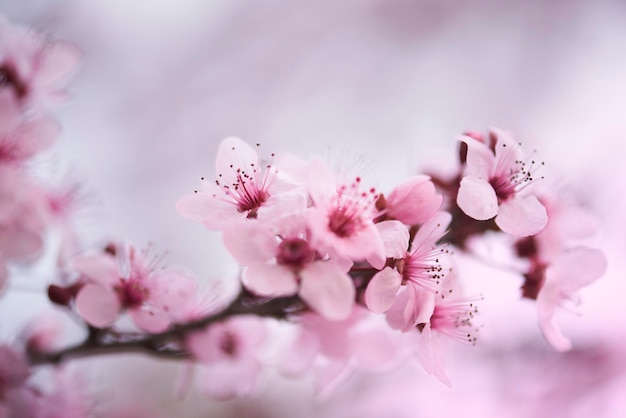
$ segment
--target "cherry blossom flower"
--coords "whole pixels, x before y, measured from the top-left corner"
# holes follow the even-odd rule
[[[533,235],[542,230],[547,222],[547,214],[545,208],[534,194],[529,194],[527,188],[538,179],[536,171],[544,164],[534,160],[526,161],[519,145],[506,133],[492,128],[491,133],[496,139],[494,152],[485,144],[467,136],[459,138],[468,146],[465,174],[460,184],[457,199],[457,203],[464,213],[477,220],[487,220],[495,217],[495,222],[501,230],[509,234],[519,236]]]
[[[52,41],[42,35],[27,28],[9,24],[6,19],[0,16],[0,95],[8,91],[16,102],[27,107],[36,108],[53,104],[65,98],[64,88],[75,71],[80,60],[80,52],[73,46],[64,42]]]
[[[37,116],[39,117],[15,121],[7,126],[0,126],[0,164],[6,164],[19,165],[39,152],[44,150],[52,145],[57,139],[60,134],[60,128],[57,122],[51,116]]]
[[[286,206],[285,211],[289,211],[295,208],[304,208],[306,202],[303,195],[277,192],[289,190],[289,186],[276,177],[277,172],[271,163],[265,164],[259,161],[256,150],[243,141],[237,138],[230,137],[223,140],[219,147],[216,162],[217,179],[214,184],[210,184],[200,190],[184,196],[177,201],[176,208],[181,215],[193,221],[203,223],[208,229],[221,230],[233,222],[247,218],[252,219],[264,216],[265,211],[268,218],[276,214],[272,210],[281,210],[282,205]]]
[[[361,189],[361,178],[357,177],[349,184],[336,185],[330,170],[318,159],[314,159],[310,166],[309,191],[314,207],[309,213],[309,224],[312,235],[313,245],[323,251],[333,251],[344,255],[356,261],[366,259],[374,268],[382,268],[386,262],[384,244],[380,234],[373,221],[376,213],[375,203],[378,198],[375,188],[369,188],[366,192]]]
[[[356,371],[372,373],[379,373],[388,371],[397,364],[399,352],[395,336],[388,327],[380,326],[368,311],[356,304],[349,316],[341,321],[329,320],[314,313],[306,313],[297,317],[298,332],[290,342],[285,352],[281,352],[277,365],[280,372],[287,376],[298,376],[309,370],[313,370],[315,389],[319,395],[329,394],[339,384],[349,377]]]
[[[232,318],[222,322],[210,325],[206,330],[192,334],[187,339],[187,347],[201,364],[199,384],[202,390],[212,398],[221,399],[246,396],[252,393],[256,387],[258,375],[262,367],[257,355],[266,337],[266,330],[263,320],[258,317],[245,315]]]
[[[246,267],[244,274],[244,285],[254,292],[262,296],[290,296],[297,293],[312,309],[329,319],[339,320],[349,316],[354,303],[355,291],[353,283],[347,271],[351,265],[327,254],[318,252],[311,244],[311,235],[308,227],[306,213],[282,216],[270,225],[245,224],[226,230],[224,234],[224,242],[226,247],[237,260]]]
[[[132,247],[112,246],[110,252],[80,255],[73,258],[69,264],[89,281],[79,291],[76,298],[76,306],[80,315],[91,325],[102,328],[112,325],[122,311],[126,310],[136,325],[143,330],[151,332],[160,332],[167,328],[176,312],[183,307],[187,300],[195,292],[197,285],[195,280],[187,274],[172,270],[155,270],[155,266],[143,255],[139,253]]]
[[[451,215],[445,211],[440,213],[421,225],[413,240],[409,251],[403,250],[395,259],[393,267],[388,266],[374,276],[368,285],[365,294],[365,301],[369,309],[377,313],[386,312],[394,303],[401,286],[408,286],[408,297],[405,312],[405,325],[400,328],[404,329],[415,325],[414,321],[419,316],[415,301],[415,286],[423,288],[433,293],[437,293],[440,288],[440,283],[450,269],[449,250],[442,246],[436,246],[437,242],[444,236],[451,219]],[[408,242],[408,232],[405,242],[405,249]]]
[[[566,351],[572,348],[570,340],[563,335],[555,323],[554,315],[557,307],[568,301],[576,303],[575,294],[579,289],[595,281],[605,273],[607,264],[604,254],[599,250],[582,247],[575,247],[563,251],[547,268],[545,272],[545,281],[538,294],[536,304],[539,323],[545,337],[554,348],[559,351]]]

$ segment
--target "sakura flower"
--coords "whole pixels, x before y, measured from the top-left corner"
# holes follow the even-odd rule
[[[349,316],[354,303],[355,291],[353,283],[347,271],[351,265],[319,252],[311,245],[311,235],[307,226],[305,214],[291,214],[278,219],[272,226],[253,224],[240,225],[225,231],[224,238],[225,245],[237,260],[246,267],[244,274],[244,286],[262,296],[289,296],[297,294],[314,310],[329,319],[339,320]]]
[[[415,302],[415,286],[425,289],[433,293],[437,293],[440,287],[440,283],[450,269],[449,252],[445,247],[435,245],[444,235],[451,220],[451,215],[446,212],[441,212],[419,227],[409,251],[402,251],[400,257],[396,257],[393,266],[388,266],[374,276],[368,285],[365,294],[365,302],[369,309],[377,313],[386,312],[394,303],[401,286],[408,286],[408,296],[405,312],[405,324],[401,328],[405,329],[415,325],[415,321],[419,315]]]
[[[143,330],[151,332],[160,332],[168,327],[174,314],[183,307],[189,297],[193,295],[197,285],[194,279],[186,274],[171,270],[163,270],[157,271],[145,256],[137,252],[133,247],[124,248],[114,245],[109,252],[76,256],[71,261],[71,266],[89,280],[86,284],[80,288],[76,297],[76,306],[81,316],[91,325],[101,328],[112,325],[122,311],[126,310],[136,325]]]
[[[575,247],[564,251],[548,266],[545,272],[545,282],[538,293],[536,305],[540,326],[546,339],[557,351],[566,351],[572,348],[570,340],[563,335],[555,323],[554,314],[557,307],[568,301],[576,301],[574,297],[576,292],[581,288],[593,282],[602,276],[606,270],[607,262],[603,253],[598,250],[582,247]]]
[[[316,393],[330,393],[336,386],[357,371],[375,373],[388,371],[395,365],[398,358],[398,349],[395,337],[390,331],[388,327],[380,326],[366,309],[356,305],[349,316],[339,321],[328,320],[314,313],[303,314],[297,318],[299,329],[297,335],[291,340],[287,350],[280,355],[278,366],[281,373],[287,376],[297,376],[313,368]]]
[[[423,223],[434,215],[441,207],[443,200],[443,196],[437,193],[434,185],[429,176],[419,175],[410,178],[395,188],[385,200],[386,214],[388,218],[396,219],[407,225],[414,225]]]
[[[44,150],[53,144],[60,134],[60,128],[57,122],[49,116],[39,116],[39,117],[18,121],[8,126],[0,127],[0,164],[9,164],[18,165],[35,155],[37,153]]]
[[[311,231],[314,246],[323,251],[334,251],[344,255],[356,261],[366,259],[374,268],[382,268],[386,262],[384,243],[373,221],[376,212],[375,203],[378,198],[375,188],[371,188],[365,191],[361,190],[361,178],[357,177],[349,184],[336,185],[330,170],[319,160],[315,158],[310,166],[309,192],[315,207],[309,212],[309,226]]]
[[[506,133],[495,129],[490,132],[496,139],[494,152],[485,144],[467,136],[459,138],[468,146],[465,174],[461,182],[457,197],[457,203],[464,213],[477,220],[487,220],[495,217],[495,223],[506,233],[518,236],[527,236],[536,234],[546,225],[548,217],[545,208],[535,195],[528,193],[527,188],[538,178],[536,172],[542,164],[534,160],[525,161],[519,145]]]
[[[270,163],[266,164],[260,162],[256,150],[240,139],[231,137],[223,140],[219,147],[216,162],[217,177],[215,184],[211,184],[200,190],[184,196],[177,201],[176,206],[179,213],[190,220],[203,223],[208,229],[221,230],[233,222],[247,218],[252,219],[263,216],[266,211],[271,213],[272,209],[278,210],[282,204],[287,206],[287,212],[294,204],[296,208],[303,207],[306,203],[303,196],[277,193],[282,190],[289,189],[287,185],[276,177],[277,172]]]
[[[77,67],[81,55],[76,48],[66,43],[60,42],[54,42],[42,35],[26,28],[9,24],[6,19],[0,16],[0,94],[6,92],[10,93],[15,101],[21,105],[37,108],[57,102],[65,98],[64,88]]]
[[[210,325],[206,330],[192,334],[187,340],[187,347],[203,367],[201,371],[200,382],[201,389],[210,396],[217,399],[224,399],[247,396],[253,392],[256,387],[257,378],[262,366],[257,356],[266,336],[265,326],[262,319],[252,316],[238,316],[222,322]]]

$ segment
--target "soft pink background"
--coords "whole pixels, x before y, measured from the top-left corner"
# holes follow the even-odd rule
[[[315,402],[308,383],[269,376],[257,400],[211,403],[194,394],[182,404],[170,393],[177,367],[131,357],[120,360],[109,358],[83,364],[86,371],[98,381],[92,393],[122,403],[153,403],[166,416],[239,416],[434,417],[438,416],[579,417],[622,417],[626,412],[622,397],[626,390],[625,331],[626,175],[623,170],[626,130],[626,7],[621,1],[376,0],[316,1],[158,1],[0,0],[0,8],[13,22],[31,25],[78,45],[84,52],[83,66],[71,88],[72,100],[58,111],[65,130],[51,161],[82,180],[93,197],[79,221],[90,242],[121,235],[141,246],[151,241],[169,254],[168,260],[188,266],[205,280],[229,277],[237,270],[216,235],[180,218],[174,210],[175,199],[198,186],[200,176],[212,177],[216,143],[232,134],[261,144],[267,152],[334,153],[350,164],[358,163],[364,177],[383,190],[422,168],[443,165],[454,157],[454,135],[465,130],[497,126],[509,129],[530,149],[536,148],[548,166],[546,175],[559,184],[567,184],[602,221],[597,244],[606,250],[610,265],[606,277],[583,292],[583,317],[565,314],[561,319],[576,348],[566,355],[553,353],[539,335],[532,303],[518,300],[519,279],[472,263],[466,272],[470,287],[485,293],[482,344],[473,349],[461,349],[451,367],[452,391],[413,367],[388,376],[356,376],[327,399]],[[3,317],[0,330],[5,338],[26,317],[45,308],[42,298],[16,289],[0,302]],[[25,288],[37,288],[37,283],[25,278]],[[115,397],[108,382],[116,381]]]

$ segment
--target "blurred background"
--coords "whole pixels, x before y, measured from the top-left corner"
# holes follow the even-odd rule
[[[484,339],[476,348],[460,349],[449,367],[454,388],[448,389],[418,368],[406,367],[385,376],[355,376],[323,400],[315,398],[307,379],[292,381],[269,374],[257,398],[215,403],[194,394],[182,402],[172,392],[178,366],[135,357],[98,359],[84,364],[99,381],[96,397],[113,399],[110,382],[116,382],[115,401],[155,406],[156,414],[174,417],[260,417],[305,416],[367,417],[507,416],[514,417],[623,417],[626,412],[626,302],[626,258],[626,174],[623,170],[626,133],[626,3],[621,1],[545,0],[512,1],[412,0],[277,1],[215,0],[158,1],[0,0],[0,10],[14,23],[28,25],[79,46],[84,55],[82,67],[70,88],[71,100],[58,111],[65,131],[50,159],[70,176],[81,180],[90,196],[79,218],[80,231],[95,244],[111,237],[124,237],[141,247],[153,241],[172,263],[186,265],[204,281],[234,276],[237,268],[220,244],[220,236],[177,216],[173,202],[199,185],[201,176],[213,177],[216,146],[227,135],[261,143],[264,152],[291,152],[304,156],[332,152],[359,166],[363,177],[382,191],[424,169],[445,169],[455,162],[455,134],[495,126],[512,131],[528,150],[536,148],[548,167],[547,174],[557,185],[569,187],[585,207],[597,213],[601,222],[596,245],[605,250],[609,259],[608,275],[583,291],[582,317],[568,312],[559,319],[576,347],[569,353],[557,354],[541,339],[532,302],[519,301],[520,278],[470,263],[471,289],[484,293]],[[17,290],[11,300],[2,299],[4,337],[29,315],[45,308],[43,299]]]

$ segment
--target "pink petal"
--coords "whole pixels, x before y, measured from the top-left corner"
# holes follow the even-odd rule
[[[498,212],[498,200],[494,189],[487,181],[476,177],[466,177],[461,180],[459,191],[457,197],[457,204],[463,211],[467,215],[477,220],[487,220],[493,218]]]
[[[388,209],[387,212],[389,216],[402,222],[408,225],[420,224],[428,219],[440,208],[443,201],[443,196],[436,193],[436,189],[429,176],[420,175],[412,177],[395,188],[386,199]]]
[[[277,246],[275,236],[263,225],[251,222],[242,222],[232,227],[224,230],[223,241],[226,248],[239,264],[244,265],[263,263],[276,256]]]
[[[0,229],[0,253],[7,258],[16,259],[25,259],[36,255],[42,248],[44,243],[42,237],[38,231],[33,231],[28,229],[24,229],[18,225],[10,225]]]
[[[64,82],[74,73],[81,59],[81,53],[76,47],[70,44],[62,42],[57,42],[48,45],[41,57],[39,63],[37,78],[37,82],[43,85],[47,85]]]
[[[245,397],[249,395],[253,392],[257,385],[258,375],[262,368],[260,362],[252,357],[247,357],[236,362],[218,362],[201,368],[198,374],[199,388],[211,398],[219,400],[224,400],[236,397]]]
[[[468,148],[465,171],[465,176],[479,178],[483,180],[488,180],[493,170],[495,157],[491,150],[484,144],[468,136],[464,136],[457,138],[467,144]]]
[[[373,372],[381,372],[388,371],[396,362],[398,354],[398,348],[396,344],[389,334],[380,329],[372,329],[364,330],[358,333],[353,337],[351,346],[353,354],[359,365],[359,368]]]
[[[0,257],[0,295],[2,295],[8,281],[9,275],[8,269],[6,267],[2,259]]]
[[[150,296],[150,303],[159,309],[169,314],[175,314],[185,310],[188,306],[189,302],[195,295],[198,288],[198,284],[195,278],[187,274],[181,272],[169,270],[157,273],[157,275],[152,277],[152,286]]]
[[[368,285],[365,292],[365,301],[368,308],[375,313],[383,313],[390,309],[394,302],[402,282],[402,276],[398,271],[389,267],[385,267],[382,271],[378,272],[372,279]]]
[[[190,193],[180,198],[176,203],[176,208],[179,214],[186,218],[196,222],[203,223],[208,229],[215,230],[221,230],[231,223],[245,218],[245,213],[239,213],[234,205],[226,201],[222,200],[223,192],[216,188],[212,188],[205,191],[200,191],[196,193]],[[214,194],[209,191],[213,189],[216,190]]]
[[[276,265],[259,263],[248,265],[244,273],[244,286],[260,296],[287,296],[295,294],[298,290],[298,287],[295,274],[291,269],[280,265]]]
[[[264,319],[253,315],[241,315],[227,321],[226,324],[230,332],[239,336],[239,346],[238,350],[245,353],[251,353],[260,348],[265,341],[267,336],[267,331]]]
[[[81,317],[92,326],[99,328],[104,328],[113,324],[116,320],[121,308],[119,300],[116,294],[110,289],[99,285],[91,284],[87,284],[81,288],[76,298],[76,306]]]
[[[395,221],[386,221],[375,224],[382,239],[385,250],[385,255],[387,258],[402,259],[406,254],[408,248],[409,234],[408,228],[401,222],[393,220]]]
[[[336,187],[331,171],[328,168],[320,159],[314,158],[309,165],[308,182],[309,192],[315,205],[325,207],[329,201],[335,198],[337,194]]]
[[[216,173],[220,181],[224,184],[228,185],[238,183],[238,175],[237,170],[248,173],[259,169],[257,151],[252,147],[241,139],[233,137],[223,139],[219,146],[216,161]]]
[[[563,335],[560,329],[557,325],[554,316],[556,309],[560,304],[563,298],[557,284],[552,282],[546,282],[539,293],[536,302],[536,306],[539,325],[544,336],[551,346],[558,351],[569,351],[572,347],[571,341]]]
[[[301,375],[311,368],[318,353],[320,344],[319,339],[315,333],[302,329],[301,328],[289,350],[280,356],[280,362],[277,366],[281,374],[290,377],[295,377]]]
[[[70,262],[70,267],[75,270],[102,285],[111,285],[118,281],[120,276],[118,265],[115,258],[107,254],[78,255],[72,258]]]
[[[131,309],[128,312],[133,321],[137,327],[144,331],[154,333],[163,332],[169,327],[170,319],[166,313],[152,308],[153,307],[139,307],[141,308]]]
[[[517,236],[528,236],[533,235],[541,231],[546,225],[548,221],[547,213],[545,208],[533,194],[526,196],[516,196],[501,204],[498,214],[495,221],[499,228],[506,233]]]
[[[444,341],[442,341],[441,335],[438,335],[432,331],[430,324],[426,324],[421,333],[421,337],[418,347],[418,358],[427,373],[435,375],[438,379],[449,387],[452,387],[451,382],[447,376],[445,370],[445,356],[447,347]]]
[[[413,240],[412,246],[411,250],[421,247],[427,248],[435,245],[446,233],[450,224],[452,217],[450,213],[446,212],[439,212],[420,227]]]
[[[58,138],[61,132],[60,126],[56,120],[49,116],[43,116],[18,125],[11,134],[15,139],[18,144],[19,153],[18,157],[23,159],[28,158],[50,147]]]
[[[607,266],[607,261],[604,253],[598,250],[584,247],[575,247],[565,251],[556,259],[553,262],[546,272],[546,280],[557,282],[562,292],[571,293],[575,292],[582,287],[590,284],[600,278],[605,273]]]
[[[497,177],[501,175],[509,175],[511,169],[518,169],[516,161],[523,161],[524,159],[521,148],[517,142],[506,132],[492,127],[489,132],[497,137],[495,148],[495,155],[494,170],[490,175]]]
[[[330,320],[341,320],[347,318],[350,314],[354,303],[355,291],[354,286],[350,277],[338,267],[331,262],[318,261],[309,264],[300,272],[301,280],[301,286],[299,294],[303,300],[322,316]]]

